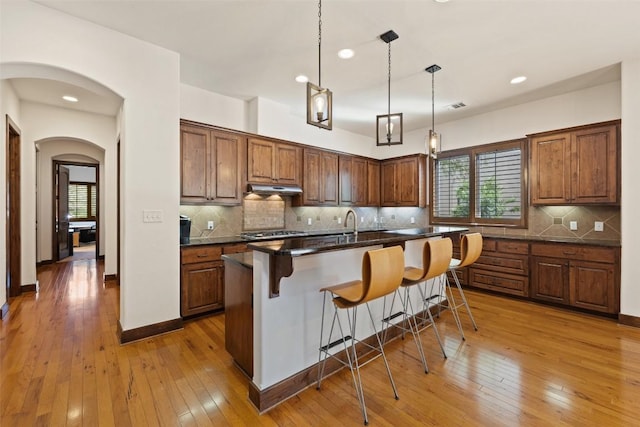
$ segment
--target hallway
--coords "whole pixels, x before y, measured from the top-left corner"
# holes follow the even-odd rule
[[[0,425],[7,426],[47,425],[125,426],[166,425],[234,426],[363,425],[348,371],[343,371],[326,379],[320,392],[311,387],[261,416],[247,400],[247,380],[224,349],[224,314],[187,322],[183,330],[120,346],[116,336],[119,302],[119,287],[102,283],[103,264],[92,259],[46,265],[38,270],[40,293],[26,293],[11,301],[9,314],[0,324]],[[461,342],[451,316],[447,312],[438,323],[450,358],[443,360],[431,331],[424,331],[423,337],[430,374],[422,373],[413,340],[389,342],[388,354],[401,399],[394,401],[381,363],[372,363],[362,370],[371,426],[407,425],[633,425],[640,417],[640,330],[617,325],[615,321],[471,291],[469,296],[480,331],[473,333],[464,317],[468,341]]]

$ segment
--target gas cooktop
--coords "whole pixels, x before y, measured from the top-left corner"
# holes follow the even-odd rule
[[[262,240],[275,239],[287,237],[293,237],[306,236],[309,234],[303,231],[285,230],[275,230],[271,231],[249,232],[241,233],[240,235],[243,239],[250,240]]]

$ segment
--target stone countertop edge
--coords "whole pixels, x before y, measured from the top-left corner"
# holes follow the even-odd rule
[[[321,236],[311,236],[271,241],[253,242],[248,244],[248,248],[274,255],[279,255],[295,257],[330,251],[362,247],[397,243],[454,233],[461,233],[469,230],[462,227],[429,227],[422,229],[405,229],[389,231],[377,231],[361,232],[357,235],[352,234]]]
[[[482,233],[482,236],[486,238],[512,240],[517,240],[526,241],[532,243],[556,243],[577,244],[597,246],[608,247],[621,247],[621,243],[620,240],[610,239],[586,239],[575,237],[547,236],[529,236],[507,235],[495,235],[488,233]]]
[[[253,252],[242,252],[244,253],[228,254],[222,255],[222,259],[226,262],[231,262],[246,268],[253,269]]]

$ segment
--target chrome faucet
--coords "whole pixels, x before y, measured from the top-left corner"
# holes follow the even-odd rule
[[[346,214],[344,222],[344,226],[346,229],[349,216],[349,214],[353,214],[354,226],[354,235],[357,235],[358,231],[358,218],[356,213],[353,209],[349,209]]]

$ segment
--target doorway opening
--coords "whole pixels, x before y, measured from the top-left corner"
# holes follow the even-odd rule
[[[53,261],[75,261],[85,259],[99,259],[100,230],[99,211],[99,193],[100,189],[99,176],[99,164],[94,164],[57,160],[53,160],[53,188],[52,249]]]
[[[20,149],[21,141],[20,130],[7,114],[6,119],[6,139],[7,143],[6,168],[6,182],[7,184],[6,193],[6,276],[7,298],[19,296],[22,290],[21,285],[21,259],[20,228],[21,224],[20,217],[21,212],[20,199]]]

